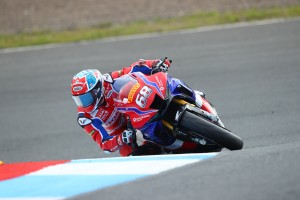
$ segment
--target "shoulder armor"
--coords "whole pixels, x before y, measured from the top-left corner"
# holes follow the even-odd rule
[[[110,83],[113,83],[114,81],[112,77],[109,73],[106,73],[101,76],[103,76],[103,80]]]

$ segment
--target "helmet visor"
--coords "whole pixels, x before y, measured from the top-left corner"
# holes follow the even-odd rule
[[[77,105],[77,106],[82,107],[87,107],[91,105],[95,102],[97,98],[95,94],[92,89],[92,91],[85,93],[86,94],[76,96],[72,96],[74,100]]]

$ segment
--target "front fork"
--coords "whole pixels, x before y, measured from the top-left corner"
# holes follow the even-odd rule
[[[201,108],[198,107],[193,104],[187,102],[187,101],[181,99],[173,98],[172,102],[180,106],[175,115],[175,120],[172,124],[165,120],[162,120],[162,124],[166,127],[173,133],[175,137],[177,136],[185,138],[187,138],[191,141],[201,145],[208,145],[215,144],[210,141],[209,141],[204,138],[199,138],[199,136],[195,136],[192,134],[188,134],[184,131],[179,130],[177,126],[177,125],[181,118],[184,112],[191,112],[201,116],[206,119],[220,126],[224,127],[223,123],[222,122],[216,113],[215,109],[210,105],[206,99],[202,99],[204,100]],[[204,108],[208,110],[214,110],[213,114],[202,109]]]

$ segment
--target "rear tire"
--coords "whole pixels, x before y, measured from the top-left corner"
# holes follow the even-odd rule
[[[195,134],[206,138],[215,142],[221,146],[226,148],[230,150],[239,150],[243,148],[243,140],[228,130],[217,125],[197,115],[186,110],[183,114],[178,124],[178,126],[191,131]]]

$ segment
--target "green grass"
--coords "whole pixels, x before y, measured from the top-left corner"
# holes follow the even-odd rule
[[[201,12],[190,15],[177,18],[161,19],[157,19],[149,21],[138,21],[121,25],[113,25],[112,23],[108,22],[104,24],[100,24],[91,28],[84,29],[70,30],[58,32],[45,31],[41,32],[25,33],[6,35],[0,35],[0,48],[16,47],[23,46],[56,43],[63,43],[97,39],[115,36],[120,36],[145,33],[158,32],[164,32],[182,29],[192,28],[212,25],[232,23],[265,19],[278,18],[288,18],[300,16],[300,5],[285,7],[279,7],[264,9],[250,9],[237,11],[223,12]]]

